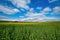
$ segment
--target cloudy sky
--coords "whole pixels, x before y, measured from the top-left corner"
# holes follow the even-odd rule
[[[34,22],[38,21],[39,22],[52,21],[60,21],[60,0],[0,0],[0,21],[3,21],[1,20],[6,21],[29,21],[32,22],[30,21]]]

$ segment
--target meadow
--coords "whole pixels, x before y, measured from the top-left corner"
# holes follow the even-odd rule
[[[20,22],[22,23],[18,22],[0,22],[0,40],[60,40],[60,22]]]

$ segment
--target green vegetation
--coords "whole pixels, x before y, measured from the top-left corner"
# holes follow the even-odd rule
[[[21,21],[21,23],[17,22],[16,23],[10,22],[5,22],[7,23],[3,22],[5,23],[0,22],[0,40],[60,40],[60,22],[45,22],[37,23],[39,22],[33,23],[29,22],[31,23],[27,22],[29,23],[25,22],[27,23],[24,22],[23,24]]]

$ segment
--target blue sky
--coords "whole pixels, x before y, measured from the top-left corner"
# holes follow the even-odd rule
[[[45,21],[43,22],[48,21],[60,21],[60,0],[0,0],[0,20],[7,21],[31,21],[29,22],[33,21],[31,22],[39,21],[37,22],[41,22]]]

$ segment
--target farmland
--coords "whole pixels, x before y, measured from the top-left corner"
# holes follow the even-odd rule
[[[0,22],[0,40],[60,40],[60,22],[20,22],[22,23],[18,22]]]

